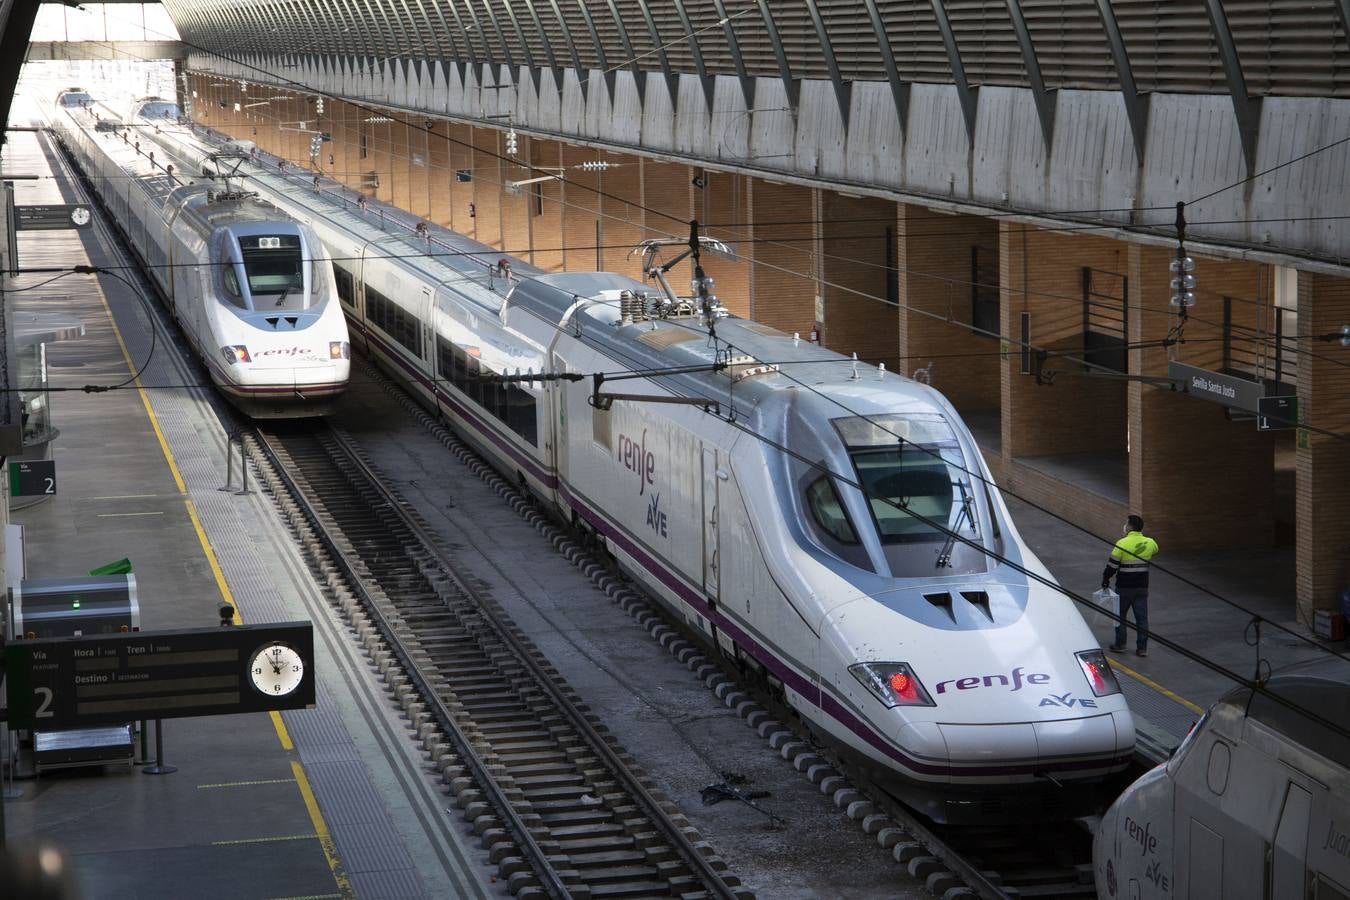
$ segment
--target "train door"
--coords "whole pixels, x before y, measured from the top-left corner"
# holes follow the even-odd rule
[[[1274,836],[1269,897],[1278,898],[1300,898],[1306,896],[1306,884],[1308,841],[1312,796],[1309,791],[1292,781],[1288,783],[1281,814]]]
[[[1224,857],[1222,836],[1192,818],[1189,831],[1189,879],[1187,896],[1192,900],[1224,900]]]
[[[718,454],[716,448],[704,445],[702,453],[703,499],[703,580],[704,594],[713,607],[716,603],[720,589],[718,525]]]
[[[431,288],[423,286],[421,290],[421,297],[417,311],[417,315],[421,325],[422,356],[426,361],[427,370],[431,381],[431,400],[438,403],[436,396],[437,378],[437,366],[435,341],[436,331],[435,326],[433,292]]]

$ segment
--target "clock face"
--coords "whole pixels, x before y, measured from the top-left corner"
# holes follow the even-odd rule
[[[82,207],[76,207],[71,212],[70,216],[73,223],[78,226],[82,226],[88,223],[91,219],[91,214],[88,208]]]
[[[256,689],[261,693],[272,696],[287,696],[298,688],[304,676],[304,662],[299,653],[289,645],[278,641],[260,647],[253,655],[250,664],[250,677]]]

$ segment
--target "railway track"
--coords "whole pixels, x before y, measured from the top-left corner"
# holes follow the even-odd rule
[[[261,477],[297,537],[320,584],[345,615],[406,712],[412,726],[508,887],[518,897],[751,897],[675,807],[664,798],[496,605],[461,582],[439,557],[421,522],[383,488],[375,474],[340,432],[309,424],[256,430],[245,438]]]

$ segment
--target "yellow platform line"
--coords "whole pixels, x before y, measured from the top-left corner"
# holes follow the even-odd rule
[[[1202,714],[1206,711],[1198,705],[1184,698],[1142,674],[1111,659],[1110,664],[1113,669],[1117,670],[1142,683],[1148,687],[1197,714]]]
[[[287,835],[213,841],[211,846],[227,846],[308,840],[315,840],[319,838],[318,834],[310,833],[309,834]]]
[[[144,511],[142,512],[114,513],[107,513],[97,514],[98,518],[125,517],[154,516],[163,515],[163,511]]]
[[[269,900],[339,900],[343,896],[339,894],[323,894],[319,895],[310,895],[280,898],[269,898]]]
[[[185,508],[206,558],[223,600],[231,605],[235,611],[233,618],[234,624],[243,624],[237,605],[227,584],[214,551],[205,533],[174,457],[167,443],[148,395],[140,378],[105,295],[100,290],[100,300],[103,306],[129,372],[132,376],[152,428],[172,476],[177,489],[184,499]],[[291,765],[315,831],[309,838],[318,838],[338,890],[342,898],[354,898],[355,894],[336,852],[335,845],[300,763],[292,759]],[[279,714],[273,710],[271,717],[282,747],[287,752],[293,751],[294,746]],[[249,843],[240,841],[227,843]]]
[[[291,784],[295,783],[295,779],[271,779],[251,780],[197,785],[197,789],[211,789],[262,785],[285,784]]]

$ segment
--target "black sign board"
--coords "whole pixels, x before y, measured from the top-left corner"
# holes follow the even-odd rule
[[[57,493],[56,484],[56,469],[54,460],[39,460],[35,461],[18,461],[9,463],[9,484],[11,496],[53,495]]]
[[[52,230],[88,227],[93,218],[89,205],[29,205],[27,206],[15,206],[15,230]]]
[[[46,730],[128,722],[133,720],[216,715],[312,707],[316,701],[312,625],[305,622],[16,641],[4,646],[10,727]]]
[[[1258,430],[1290,430],[1298,427],[1298,397],[1291,396],[1270,396],[1261,398],[1258,402]]]

